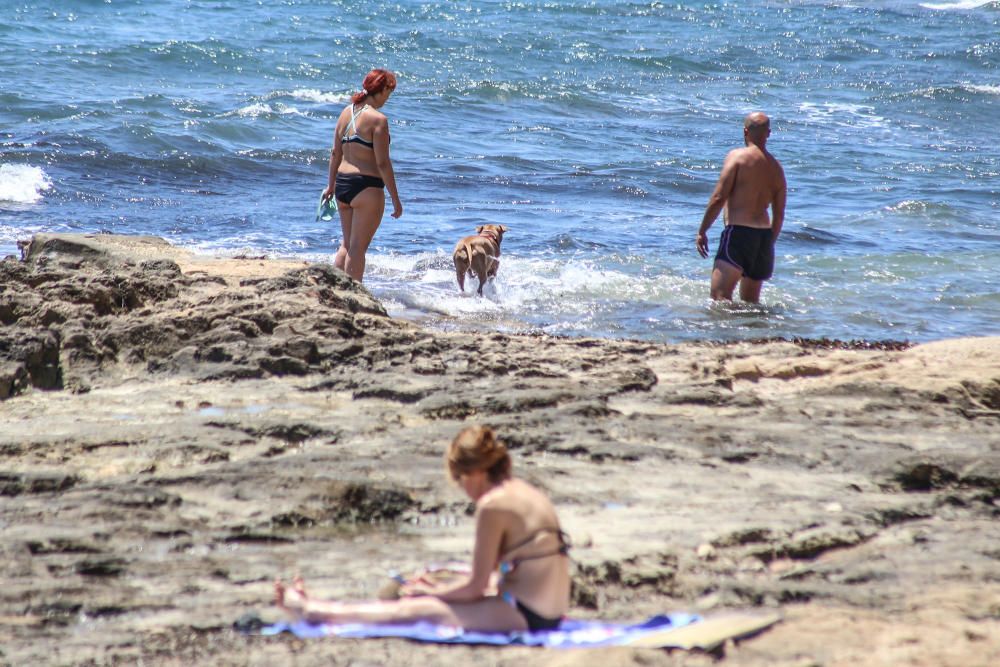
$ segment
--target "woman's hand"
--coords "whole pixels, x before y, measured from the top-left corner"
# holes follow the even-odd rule
[[[433,594],[433,590],[432,588],[419,585],[408,585],[401,587],[399,593],[400,597],[413,597],[428,596]]]
[[[418,597],[422,595],[430,595],[435,586],[433,582],[424,574],[419,574],[404,581],[399,588],[399,597]]]
[[[435,588],[432,582],[427,579],[423,576],[418,576],[408,580],[400,587],[399,591],[400,597],[412,597],[432,595]]]
[[[391,215],[391,217],[399,219],[403,213],[403,207],[400,201],[393,201],[393,207],[394,209]]]
[[[334,186],[328,185],[324,190],[321,196],[321,201],[325,202],[329,201],[334,194]]]

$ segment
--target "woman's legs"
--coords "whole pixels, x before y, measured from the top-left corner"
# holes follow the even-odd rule
[[[279,580],[275,582],[276,604],[294,616],[313,623],[328,623],[332,624],[363,623],[387,625],[406,624],[423,621],[435,624],[489,632],[507,632],[527,629],[526,621],[518,611],[498,597],[488,597],[475,602],[450,604],[430,596],[403,598],[399,600],[346,603],[313,599],[308,596],[300,579],[296,579],[290,589]]]
[[[524,631],[528,630],[527,623],[522,613],[498,596],[491,596],[475,602],[465,603],[454,603],[449,605],[453,613],[458,620],[458,626],[471,631],[494,632],[503,632]]]
[[[348,250],[347,245],[351,236],[351,232],[353,220],[353,212],[350,205],[344,203],[337,200],[337,205],[342,227],[342,239],[335,256],[334,262],[334,266],[339,269],[346,271],[345,266]]]
[[[381,222],[385,206],[384,190],[370,186],[357,194],[348,206],[338,201],[338,208],[341,218],[343,233],[343,239],[335,259],[335,267],[340,268],[357,281],[362,282],[365,266],[365,254]]]

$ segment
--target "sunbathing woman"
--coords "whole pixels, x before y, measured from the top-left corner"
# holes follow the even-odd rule
[[[555,629],[568,609],[570,593],[568,544],[550,500],[535,487],[511,476],[511,457],[489,427],[469,427],[460,432],[451,444],[446,455],[449,474],[476,504],[475,542],[470,573],[457,583],[429,587],[416,580],[403,587],[400,600],[345,603],[310,598],[299,578],[289,588],[279,580],[275,582],[276,604],[296,617],[315,623],[407,624],[421,621],[478,631],[497,632]],[[498,573],[495,594],[491,593],[491,575]]]

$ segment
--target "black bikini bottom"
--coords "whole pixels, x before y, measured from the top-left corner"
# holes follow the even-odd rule
[[[530,631],[547,630],[553,630],[558,628],[562,621],[562,617],[554,618],[549,618],[541,616],[519,601],[516,601],[516,607],[525,619]]]
[[[335,195],[337,200],[342,202],[348,204],[361,192],[365,189],[372,187],[382,189],[386,186],[380,177],[357,173],[347,174],[337,173],[335,183]]]

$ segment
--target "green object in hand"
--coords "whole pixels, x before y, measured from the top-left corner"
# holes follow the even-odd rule
[[[329,221],[333,219],[336,212],[336,206],[333,195],[329,199],[323,200],[322,193],[317,211],[316,220]]]

